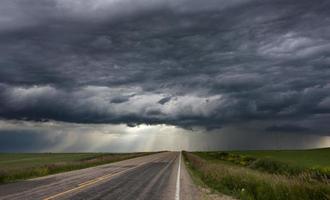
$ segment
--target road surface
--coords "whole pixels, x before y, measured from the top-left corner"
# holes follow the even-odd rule
[[[94,200],[98,199],[107,200],[168,200],[199,200],[199,193],[189,177],[180,153],[178,152],[165,152],[113,163],[80,170],[63,173],[35,179],[14,183],[4,185],[0,185],[0,200],[65,200],[69,199],[80,200]]]

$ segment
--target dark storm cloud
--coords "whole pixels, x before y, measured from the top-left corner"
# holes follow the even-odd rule
[[[286,124],[282,125],[277,125],[271,126],[266,128],[266,131],[273,132],[285,132],[283,133],[288,132],[306,132],[310,131],[309,129],[304,127],[290,124]]]
[[[0,130],[0,138],[1,136],[0,145],[0,151],[3,152],[29,152],[42,151],[62,141],[61,137],[56,139],[51,140],[44,134],[37,131],[31,130]]]
[[[0,118],[43,121],[52,120],[83,123],[170,124],[187,128],[199,126],[209,129],[220,128],[230,124],[238,124],[248,121],[258,121],[262,124],[267,123],[270,129],[280,129],[275,124],[298,124],[303,121],[308,124],[307,131],[312,130],[317,134],[327,134],[327,126],[318,126],[330,113],[330,20],[329,15],[330,3],[325,0],[315,1],[299,0],[239,0],[233,1],[211,0],[204,1],[190,0],[173,1],[169,0],[152,1],[144,0],[135,1],[125,0],[121,2],[106,0],[89,1],[85,0],[69,1],[65,0],[25,1],[6,0],[0,2],[0,103]]]
[[[163,105],[170,101],[172,98],[173,97],[165,97],[161,99],[157,102],[162,105]]]
[[[134,95],[131,95],[127,96],[117,96],[113,97],[110,101],[112,103],[116,103],[114,104],[128,102],[131,97],[136,96]]]

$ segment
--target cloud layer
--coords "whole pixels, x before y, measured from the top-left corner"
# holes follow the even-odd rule
[[[243,123],[256,123],[260,131],[328,135],[330,126],[326,122],[330,119],[330,3],[325,0],[316,1],[300,0],[237,0],[233,1],[215,0],[98,0],[94,1],[84,0],[71,1],[65,0],[46,0],[41,2],[36,0],[3,0],[0,4],[0,118],[5,119],[43,121],[53,120],[74,123],[97,123],[126,124],[131,127],[140,124],[168,124],[189,129],[201,126],[207,130],[218,129],[228,126],[239,126]]]
[[[289,134],[285,133],[271,132],[260,132],[254,124],[248,124],[237,126],[228,126],[219,130],[211,130],[206,133],[201,129],[192,131],[173,126],[163,125],[151,125],[153,126],[142,125],[131,127],[123,125],[87,124],[64,123],[52,121],[46,122],[33,122],[10,120],[0,121],[0,152],[110,152],[152,151],[173,150],[208,150],[269,149],[307,148],[326,147],[330,145],[330,136],[320,136],[309,134],[302,134],[299,132]]]

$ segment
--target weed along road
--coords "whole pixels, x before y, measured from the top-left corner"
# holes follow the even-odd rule
[[[19,182],[0,185],[0,200],[49,200],[72,199],[77,200],[81,199],[92,200],[96,199],[123,200],[143,199],[150,200],[196,200],[200,199],[197,190],[191,180],[182,160],[181,152],[164,152],[123,161],[80,170],[73,171]]]

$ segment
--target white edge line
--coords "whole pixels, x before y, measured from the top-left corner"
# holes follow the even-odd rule
[[[181,174],[180,176],[181,168],[181,154],[182,154],[180,151],[179,161],[179,165],[178,169],[177,178],[176,187],[175,200],[180,200],[180,180]]]

